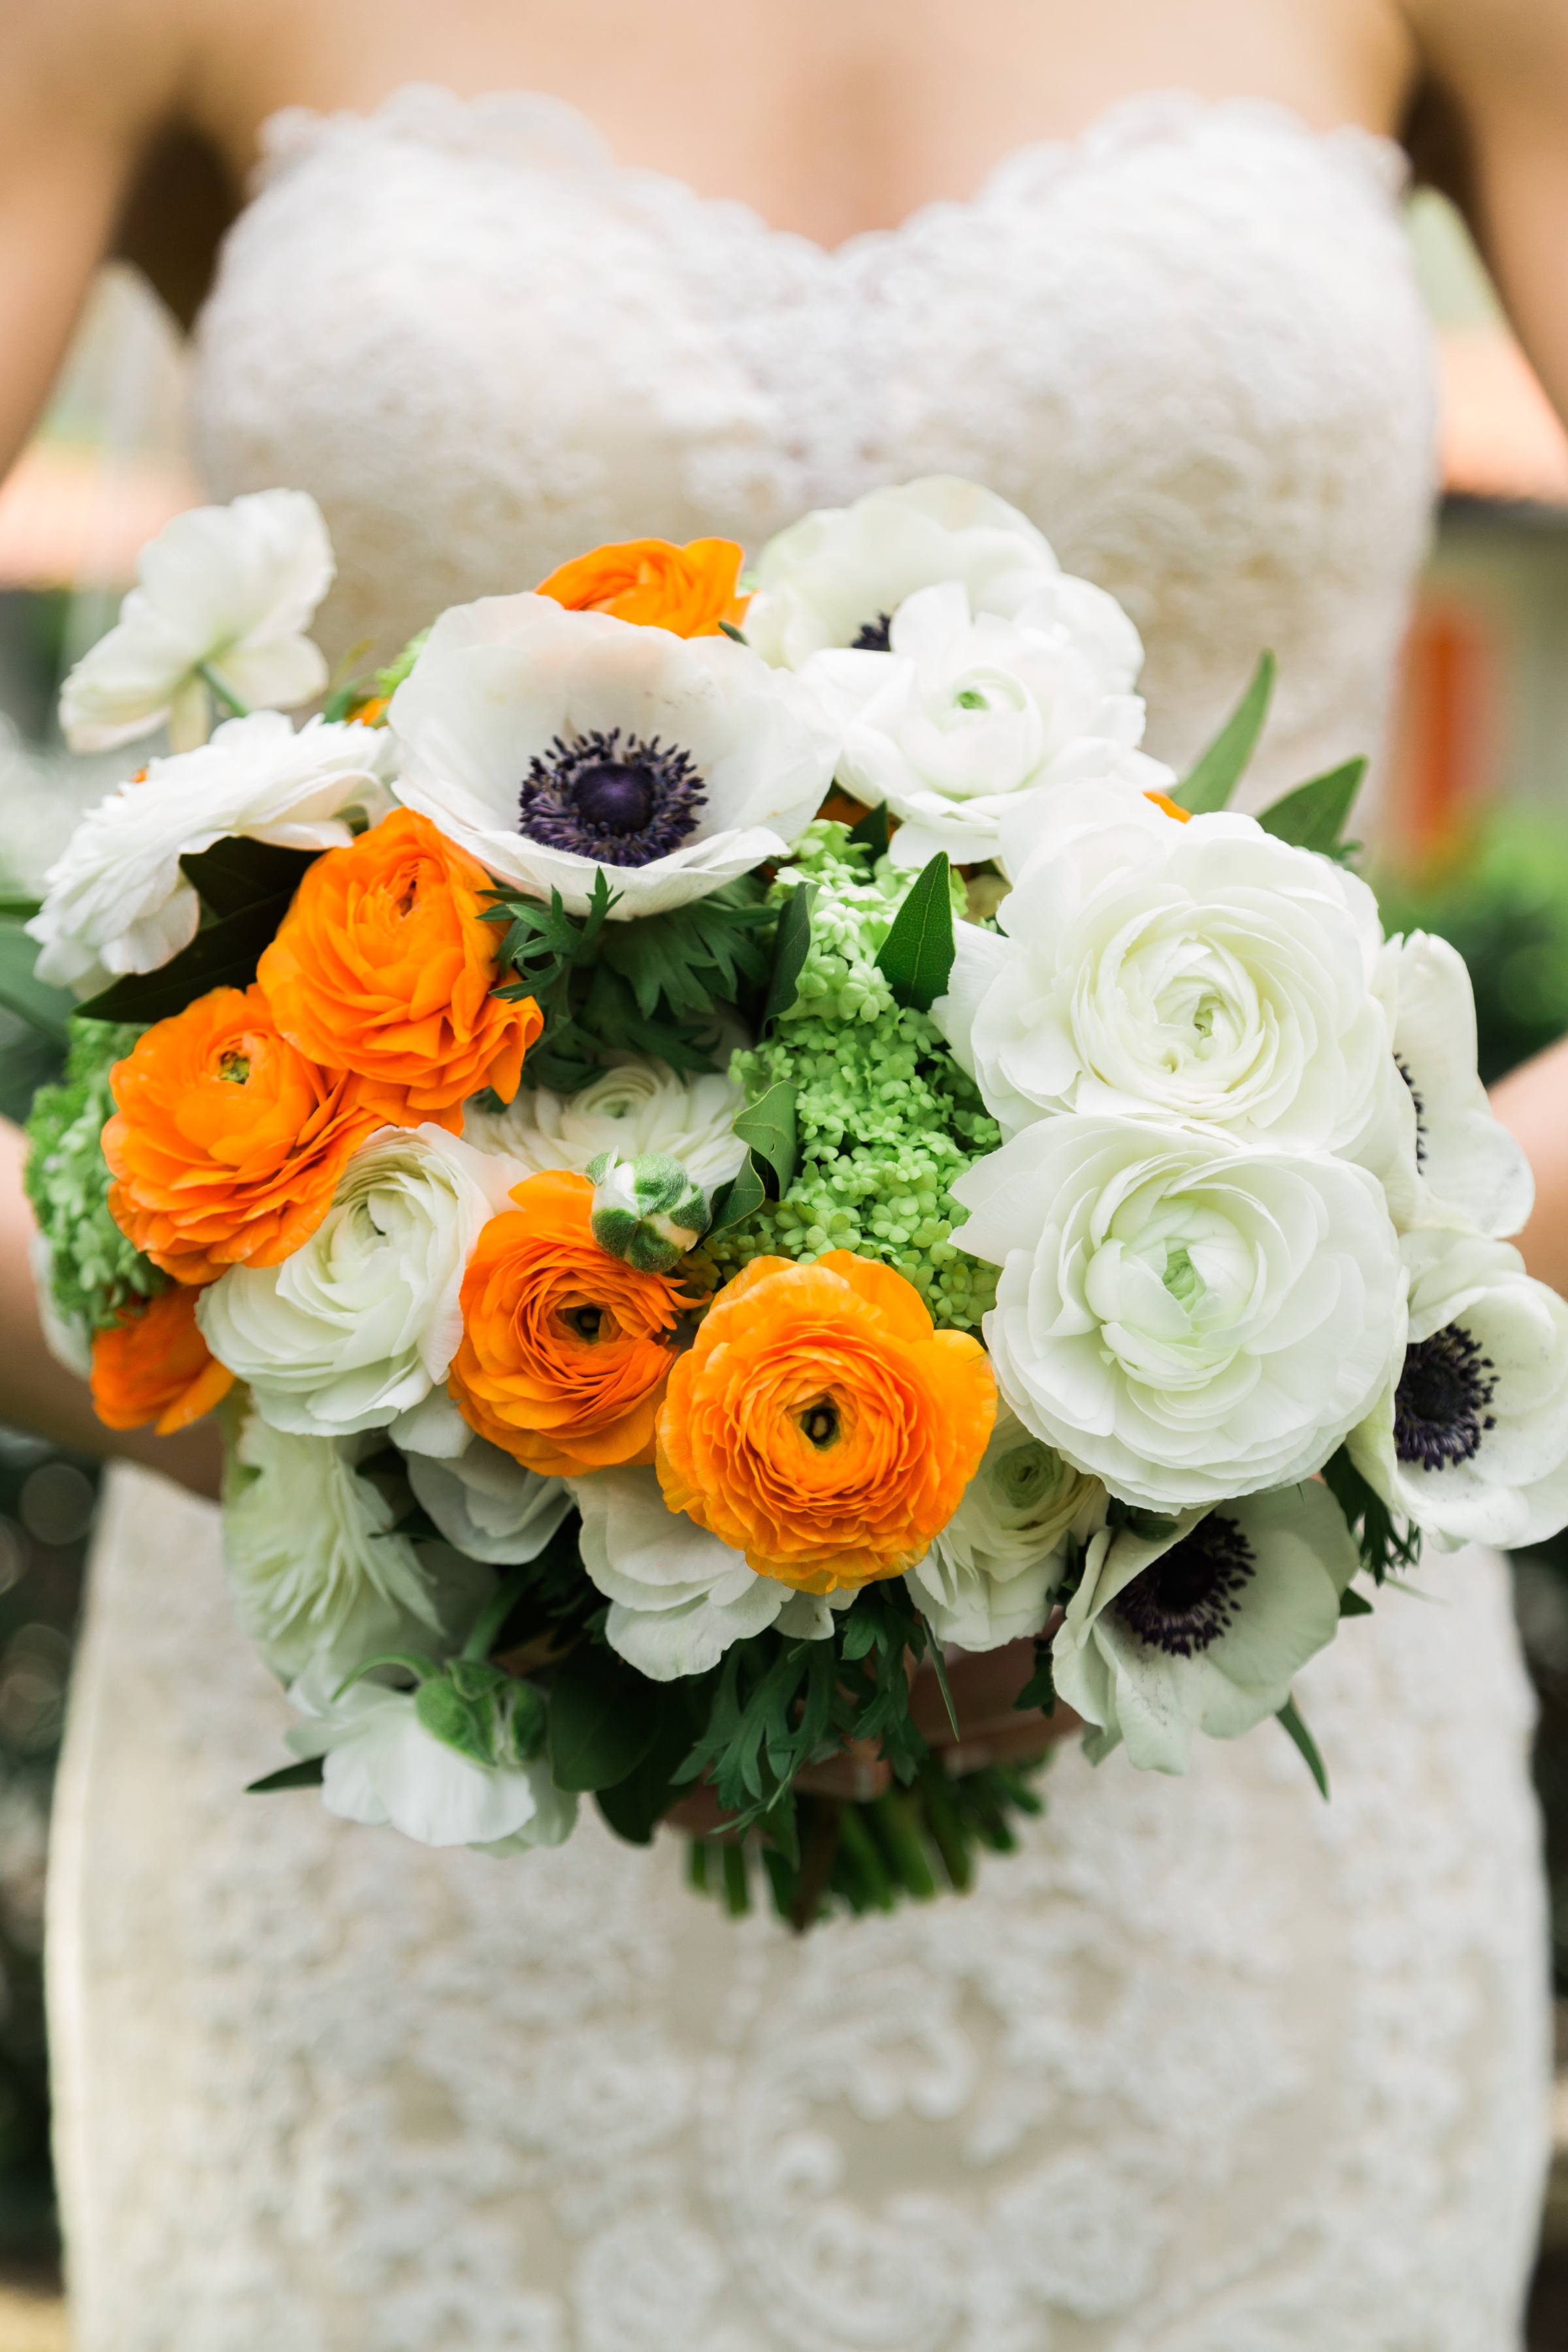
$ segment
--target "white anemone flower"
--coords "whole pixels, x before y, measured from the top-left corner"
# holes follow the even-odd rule
[[[1358,1567],[1358,1550],[1336,1502],[1321,1482],[1309,1481],[1182,1516],[1158,1531],[1107,1528],[1091,1538],[1082,1580],[1051,1646],[1058,1695],[1096,1728],[1084,1744],[1097,1763],[1122,1741],[1134,1767],[1178,1774],[1188,1770],[1193,1732],[1237,1738],[1286,1705],[1294,1675],[1338,1631],[1341,1598]]]
[[[1208,1505],[1314,1473],[1373,1403],[1403,1338],[1404,1270],[1380,1187],[1366,1171],[1327,1154],[1250,1152],[1153,1121],[1067,1115],[1042,1120],[964,1172],[951,1188],[972,1214],[952,1237],[965,1250],[1003,1268],[984,1333],[1000,1390],[1028,1429],[1120,1496],[1159,1510]]]
[[[748,1148],[733,1132],[733,1119],[745,1107],[744,1091],[721,1074],[682,1076],[658,1060],[626,1056],[569,1097],[523,1085],[505,1109],[489,1110],[471,1101],[465,1108],[464,1138],[482,1150],[500,1151],[517,1161],[526,1174],[563,1169],[584,1174],[592,1161],[606,1151],[628,1160],[650,1152],[678,1158],[698,1185],[710,1192],[740,1171]]]
[[[199,1297],[197,1317],[213,1354],[248,1385],[258,1412],[276,1428],[329,1437],[398,1425],[443,1384],[463,1331],[459,1296],[464,1272],[483,1225],[510,1208],[509,1190],[521,1173],[510,1162],[483,1154],[429,1123],[415,1129],[379,1129],[350,1156],[323,1223],[300,1248],[276,1266],[234,1265]]]
[[[366,1441],[298,1436],[279,1432],[252,1415],[241,1431],[223,1517],[223,1552],[240,1623],[280,1677],[295,1676],[312,1662],[339,1679],[375,1653],[413,1641],[423,1649],[469,1606],[477,1610],[493,1581],[487,1570],[471,1568],[430,1546],[422,1552],[393,1529],[395,1512],[386,1494],[355,1470]]]
[[[1447,1549],[1472,1540],[1510,1549],[1540,1542],[1568,1523],[1568,1306],[1555,1291],[1527,1275],[1518,1251],[1506,1242],[1447,1228],[1412,1231],[1400,1243],[1410,1274],[1408,1340],[1405,1349],[1368,1416],[1348,1437],[1352,1459],[1391,1509],[1408,1517]]]
[[[402,760],[398,793],[506,884],[539,898],[557,888],[568,911],[584,914],[599,873],[620,896],[612,919],[629,919],[688,904],[786,849],[815,814],[831,778],[836,746],[802,684],[724,636],[687,639],[598,613],[568,611],[551,598],[524,593],[448,609],[435,624],[412,672],[395,692],[387,713]]]
[[[1448,940],[1418,932],[1388,940],[1377,962],[1376,983],[1391,1026],[1394,1057],[1413,1105],[1416,1188],[1424,1213],[1411,1222],[1434,1223],[1449,1218],[1493,1237],[1517,1234],[1528,1221],[1534,1201],[1534,1180],[1523,1149],[1492,1114],[1477,1071],[1478,1044],[1472,985],[1464,961]]]
[[[734,1642],[773,1626],[793,1639],[825,1639],[832,1631],[832,1612],[851,1605],[853,1591],[816,1597],[752,1571],[742,1556],[667,1505],[653,1468],[630,1467],[594,1473],[571,1483],[582,1515],[581,1557],[593,1584],[612,1602],[605,1628],[610,1646],[651,1680],[665,1682],[709,1671]]]
[[[1136,634],[1110,597],[1087,583],[1058,575],[1009,617],[972,613],[967,590],[956,581],[921,590],[900,605],[891,620],[889,651],[830,650],[814,656],[801,675],[843,740],[836,773],[846,789],[871,805],[883,803],[901,821],[891,852],[898,866],[921,866],[939,850],[963,864],[997,857],[1002,820],[1016,797],[1047,787],[1071,788],[1074,803],[1112,780],[1163,790],[1174,782],[1169,772],[1136,751],[1144,729],[1144,705],[1129,688],[1142,656]],[[1119,643],[1110,614],[1124,626],[1127,643]]]
[[[1058,559],[1043,533],[1016,509],[973,480],[937,475],[870,492],[847,508],[814,510],[767,542],[755,566],[755,589],[744,620],[747,639],[769,662],[797,669],[817,650],[869,644],[885,650],[890,618],[905,599],[920,589],[955,580],[966,587],[973,611],[1010,616],[1060,572]]]
[[[1040,1630],[1063,1571],[1068,1536],[1084,1538],[1103,1522],[1106,1498],[1102,1483],[1079,1472],[1024,1427],[1005,1403],[999,1401],[992,1435],[956,1512],[905,1581],[940,1641],[981,1653]]]
[[[1365,884],[1330,861],[1274,839],[1247,815],[1213,814],[1176,823],[1137,792],[1116,787],[1086,816],[1065,796],[1046,795],[1001,829],[1016,886],[996,910],[1002,936],[963,925],[949,992],[935,1016],[1006,1135],[1059,1110],[1160,1118],[1287,1150],[1342,1148],[1362,1133],[1390,1069],[1387,1018],[1371,986],[1382,940],[1375,902]]]
[[[329,1812],[369,1827],[390,1825],[418,1843],[436,1847],[471,1846],[500,1854],[563,1844],[575,1824],[576,1798],[555,1788],[543,1754],[526,1763],[482,1764],[427,1732],[417,1717],[416,1694],[362,1680],[333,1699],[313,1675],[293,1685],[289,1696],[307,1717],[284,1736],[297,1757],[323,1757],[322,1799]]]
[[[541,1476],[471,1430],[468,1442],[454,1459],[439,1459],[411,1451],[405,1455],[405,1475],[416,1497],[447,1542],[468,1557],[498,1566],[511,1566],[531,1560],[542,1551],[572,1507],[573,1496],[563,1479]]]
[[[304,634],[334,576],[334,560],[324,520],[313,499],[300,490],[277,488],[241,496],[226,506],[207,506],[180,513],[140,551],[136,587],[124,599],[119,622],[74,667],[61,689],[59,722],[70,749],[86,752],[107,751],[151,733],[166,722],[174,750],[191,749],[206,736],[214,699],[247,709],[298,708],[323,690],[329,675],[321,654]]]
[[[379,771],[385,749],[380,731],[313,719],[299,730],[280,713],[268,711],[226,722],[199,749],[152,762],[144,778],[121,784],[86,814],[45,878],[44,905],[26,928],[42,945],[36,970],[43,979],[90,992],[109,976],[157,970],[194,939],[201,917],[198,898],[178,862],[231,835],[298,849],[321,850],[352,843],[354,817],[374,823],[392,804]]]

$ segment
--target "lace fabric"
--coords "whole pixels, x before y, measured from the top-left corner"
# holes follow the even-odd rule
[[[736,1928],[681,1887],[678,1840],[630,1851],[589,1819],[566,1850],[503,1865],[332,1822],[310,1794],[247,1799],[242,1785],[277,1762],[286,1707],[233,1627],[208,1509],[125,1469],[110,1480],[62,1776],[49,1925],[61,2153],[79,2352],[1511,2352],[1547,2135],[1547,2013],[1537,1826],[1525,1770],[1530,1715],[1499,1560],[1468,1553],[1422,1568],[1426,1603],[1390,1593],[1302,1678],[1300,1695],[1335,1774],[1328,1808],[1278,1731],[1201,1749],[1187,1782],[1058,1758],[1047,1816],[973,1895],[794,1939],[762,1916]],[[647,531],[759,538],[807,507],[927,469],[974,473],[1029,509],[1069,563],[1122,595],[1146,635],[1152,747],[1179,758],[1219,719],[1266,642],[1282,677],[1257,789],[1291,782],[1377,740],[1431,493],[1431,359],[1394,208],[1398,159],[1362,133],[1318,137],[1277,108],[1158,98],[1119,108],[1078,145],[1025,150],[969,205],[942,204],[831,253],[648,173],[618,171],[582,120],[550,100],[414,90],[369,118],[285,116],[201,327],[195,423],[214,493],[298,483],[322,501],[341,559],[330,634],[390,649],[447,600],[514,588],[596,540]]]

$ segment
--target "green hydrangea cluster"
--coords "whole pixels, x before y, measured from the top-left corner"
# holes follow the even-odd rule
[[[753,1101],[781,1081],[797,1088],[798,1166],[785,1196],[706,1245],[725,1276],[761,1254],[805,1261],[837,1248],[879,1259],[916,1284],[939,1327],[973,1330],[994,1300],[996,1270],[965,1255],[950,1237],[966,1213],[952,1197],[950,1185],[973,1160],[998,1147],[1001,1133],[929,1016],[897,1006],[875,959],[914,876],[897,871],[837,823],[819,820],[809,827],[769,894],[776,904],[803,880],[816,884],[811,941],[793,1008],[776,1022],[771,1038],[733,1056],[731,1075]],[[955,883],[955,912],[963,912],[963,888]]]
[[[54,1298],[63,1316],[92,1333],[113,1324],[120,1310],[132,1297],[151,1297],[167,1286],[167,1278],[123,1235],[109,1211],[108,1195],[111,1179],[101,1151],[101,1129],[115,1108],[109,1085],[109,1071],[130,1052],[141,1032],[138,1027],[90,1021],[73,1021],[65,1082],[38,1090],[26,1126],[28,1153],[25,1183],[37,1223],[51,1249]]]

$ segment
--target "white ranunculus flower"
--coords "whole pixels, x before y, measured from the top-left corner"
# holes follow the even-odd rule
[[[575,1823],[576,1799],[556,1789],[543,1754],[526,1763],[481,1764],[433,1736],[418,1720],[416,1695],[362,1680],[334,1700],[312,1677],[293,1685],[289,1696],[306,1716],[284,1736],[296,1756],[323,1758],[322,1798],[329,1811],[371,1827],[389,1824],[420,1843],[439,1847],[468,1845],[504,1853],[562,1844]]]
[[[1340,1599],[1358,1567],[1358,1550],[1338,1506],[1321,1483],[1310,1481],[1184,1515],[1158,1533],[1107,1528],[1091,1538],[1082,1580],[1051,1646],[1058,1694],[1097,1728],[1085,1744],[1096,1762],[1123,1741],[1133,1766],[1180,1774],[1188,1769],[1193,1731],[1236,1738],[1285,1706],[1294,1675],[1338,1632]]]
[[[196,894],[178,861],[233,835],[292,848],[317,850],[347,845],[354,837],[351,818],[355,813],[374,822],[391,804],[379,772],[385,740],[377,730],[311,719],[298,732],[282,714],[269,711],[226,722],[201,749],[152,762],[144,780],[122,783],[85,816],[46,877],[43,907],[26,928],[43,946],[36,966],[40,976],[57,983],[98,987],[107,976],[157,969],[194,939],[201,914]]]
[[[1407,1233],[1400,1244],[1410,1275],[1408,1338],[1405,1350],[1366,1418],[1349,1433],[1349,1451],[1362,1474],[1388,1504],[1448,1549],[1473,1540],[1511,1549],[1542,1541],[1568,1523],[1568,1306],[1555,1291],[1527,1275],[1519,1253],[1508,1243],[1449,1227]]]
[[[392,1531],[395,1515],[389,1497],[355,1470],[366,1441],[298,1436],[279,1432],[253,1415],[241,1431],[222,1517],[225,1559],[239,1621],[274,1671],[288,1678],[313,1662],[339,1679],[373,1654],[413,1641],[422,1648],[479,1605],[494,1583],[490,1574],[427,1546],[423,1558],[413,1543]]]
[[[1001,820],[1017,797],[1046,786],[1069,788],[1076,805],[1089,791],[1116,780],[1160,790],[1174,782],[1168,772],[1135,751],[1144,728],[1144,704],[1128,689],[1142,652],[1128,623],[1132,661],[1111,639],[1101,607],[1120,608],[1089,583],[1058,576],[1007,619],[988,613],[973,616],[963,583],[952,582],[916,592],[893,614],[889,651],[830,650],[815,656],[801,675],[843,740],[836,774],[845,788],[872,806],[884,803],[901,822],[892,852],[896,866],[919,866],[942,849],[958,863],[980,862],[999,855]]]
[[[1154,1122],[1068,1114],[1040,1121],[961,1175],[952,1190],[973,1214],[953,1236],[963,1249],[1002,1267],[995,1307],[983,1326],[994,1371],[1009,1404],[1034,1433],[1121,1496],[1157,1509],[1208,1505],[1314,1473],[1373,1402],[1402,1337],[1403,1266],[1380,1188],[1365,1171],[1326,1154],[1276,1155],[1245,1150]]]
[[[826,1638],[832,1631],[832,1611],[849,1606],[854,1591],[816,1597],[753,1572],[742,1556],[681,1514],[668,1510],[653,1468],[628,1467],[597,1472],[572,1482],[582,1519],[581,1557],[591,1580],[611,1601],[605,1630],[609,1645],[650,1679],[666,1682],[709,1671],[733,1643],[773,1626],[795,1639]]]
[[[208,730],[213,695],[202,671],[208,668],[236,701],[248,709],[295,708],[317,696],[328,683],[325,660],[304,633],[334,576],[334,561],[325,524],[314,499],[302,491],[279,488],[241,496],[226,506],[201,507],[178,515],[142,550],[137,562],[138,586],[125,597],[118,624],[79,660],[61,688],[59,722],[72,751],[103,751],[151,733],[166,720],[176,751],[200,744]]]
[[[740,1171],[748,1149],[733,1133],[733,1119],[745,1107],[744,1091],[721,1074],[683,1077],[657,1060],[626,1057],[569,1097],[523,1085],[505,1109],[486,1111],[471,1101],[465,1108],[464,1137],[484,1150],[501,1150],[531,1173],[563,1169],[582,1174],[603,1152],[613,1151],[626,1160],[655,1151],[679,1159],[695,1181],[710,1192]]]
[[[1118,788],[1088,816],[1050,794],[1002,828],[1016,886],[997,909],[1005,938],[961,926],[953,976],[935,1014],[1006,1134],[1063,1109],[1173,1120],[1289,1150],[1342,1148],[1362,1132],[1389,1067],[1388,1024],[1371,984],[1382,940],[1374,898],[1363,883],[1330,861],[1271,838],[1251,817],[1215,814],[1178,824],[1137,792]]]
[[[957,1510],[922,1560],[906,1575],[906,1584],[940,1641],[983,1652],[1039,1631],[1064,1567],[1068,1535],[1085,1538],[1104,1520],[1105,1491],[1100,1481],[1078,1472],[1024,1426],[1000,1400],[991,1438]]]
[[[612,919],[627,919],[690,903],[768,858],[780,856],[815,814],[831,778],[836,747],[805,688],[724,636],[687,639],[598,613],[568,611],[550,597],[524,594],[454,607],[439,618],[387,714],[403,760],[398,793],[505,883],[539,898],[558,888],[569,912],[585,913],[598,872],[621,897]]]
[[[756,590],[746,614],[745,634],[769,662],[798,669],[814,653],[827,647],[852,647],[867,640],[885,649],[889,623],[900,605],[916,591],[952,580],[966,587],[973,611],[1010,615],[1059,574],[1058,561],[1045,536],[1016,509],[972,480],[941,475],[872,491],[847,508],[814,510],[773,538],[762,551],[755,569]]]
[[[510,1207],[509,1190],[521,1173],[510,1161],[480,1152],[432,1124],[378,1129],[351,1155],[321,1225],[293,1255],[272,1267],[235,1265],[200,1296],[197,1318],[214,1355],[249,1385],[258,1411],[277,1428],[325,1436],[394,1426],[443,1382],[461,1337],[460,1286],[483,1224]]]
[[[563,1480],[538,1475],[494,1444],[470,1431],[468,1443],[455,1459],[437,1459],[416,1452],[405,1454],[405,1472],[414,1495],[447,1541],[467,1556],[500,1567],[531,1561],[542,1551],[572,1507],[572,1495]]]
[[[1478,1046],[1473,992],[1465,961],[1449,941],[1419,932],[1389,940],[1378,959],[1377,983],[1392,1030],[1394,1056],[1414,1106],[1417,1187],[1426,1223],[1451,1216],[1488,1235],[1503,1236],[1518,1233],[1528,1221],[1534,1202],[1534,1181],[1527,1157],[1514,1138],[1491,1114],[1477,1069]]]

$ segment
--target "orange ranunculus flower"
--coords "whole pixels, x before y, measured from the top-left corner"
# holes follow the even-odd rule
[[[662,540],[649,539],[605,545],[560,567],[540,584],[536,593],[552,597],[572,610],[598,610],[637,625],[659,626],[683,638],[719,634],[721,621],[739,627],[751,598],[737,593],[737,579],[744,551],[736,543],[718,539],[696,540],[681,547]]]
[[[389,1123],[410,1126],[430,1121],[459,1133],[464,1098],[489,1086],[506,1102],[517,1092],[524,1054],[543,1025],[534,999],[508,1002],[495,995],[501,930],[482,919],[490,883],[483,868],[421,814],[400,808],[351,845],[328,851],[308,868],[276,936],[260,959],[258,978],[280,1031],[302,1054],[361,1078],[360,1096]]]
[[[323,1218],[349,1153],[382,1121],[358,1093],[358,1082],[340,1070],[319,1066],[279,1034],[259,986],[247,991],[219,987],[145,1032],[110,1078],[118,1109],[103,1129],[102,1150],[112,1173],[110,1209],[124,1233],[160,1266],[184,1284],[201,1285],[215,1279],[232,1263],[276,1265],[302,1244]]]
[[[92,1350],[91,1389],[97,1417],[111,1429],[125,1430],[153,1422],[158,1435],[170,1435],[194,1423],[217,1403],[233,1384],[234,1375],[213,1356],[195,1320],[196,1289],[178,1285],[145,1301],[129,1306],[114,1325],[95,1336]]]
[[[754,1259],[719,1294],[690,1349],[675,1362],[658,1424],[657,1467],[666,1501],[743,1554],[755,1572],[818,1594],[900,1574],[916,1563],[954,1511],[984,1449],[994,1418],[995,1389],[986,1352],[973,1336],[937,1330],[917,1290],[904,1277],[877,1262],[836,1250],[805,1265],[775,1256]]]
[[[518,1208],[490,1220],[483,1228],[461,1286],[463,1338],[450,1369],[448,1388],[463,1414],[479,1433],[541,1474],[564,1475],[653,1458],[654,1423],[673,1358],[670,1334],[690,1300],[672,1278],[637,1271],[599,1247],[589,1227],[594,1185],[579,1175],[557,1171],[527,1178],[510,1191]]]

